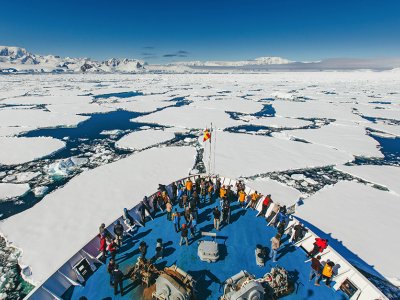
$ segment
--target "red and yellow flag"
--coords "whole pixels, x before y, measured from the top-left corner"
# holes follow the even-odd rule
[[[205,142],[211,138],[211,134],[209,130],[210,129],[205,129],[204,132],[203,142]]]

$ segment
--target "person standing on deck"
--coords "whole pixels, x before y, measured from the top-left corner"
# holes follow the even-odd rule
[[[179,205],[182,209],[183,205],[183,196],[185,193],[185,189],[183,186],[179,189],[178,190],[178,197],[177,195]]]
[[[222,213],[222,222],[226,223],[224,224],[229,224],[230,222],[230,216],[231,212],[230,207],[230,202],[229,200],[225,200],[223,204]]]
[[[189,220],[190,227],[189,225],[190,229],[190,232],[192,237],[194,237],[196,232],[197,220],[193,213],[191,214],[190,215],[190,222]]]
[[[186,180],[185,186],[187,191],[187,195],[190,199],[192,193],[193,185],[193,183],[189,177],[187,181]]]
[[[328,244],[328,239],[319,238],[315,238],[315,242],[313,244],[313,249],[309,252],[307,256],[310,257],[314,257],[317,253],[321,253],[327,248]]]
[[[114,295],[117,295],[118,293],[118,286],[119,286],[121,294],[122,297],[124,292],[123,285],[123,281],[124,275],[120,269],[119,271],[119,265],[115,263],[115,267],[113,271],[114,283]]]
[[[257,203],[257,199],[258,200],[260,196],[256,190],[255,192],[250,195],[251,197],[251,199],[250,208],[255,209]]]
[[[206,201],[207,189],[206,184],[204,179],[203,178],[200,184],[200,202],[204,204]]]
[[[117,253],[117,245],[115,241],[113,240],[108,244],[107,249],[109,252],[113,260],[114,258],[114,261]]]
[[[277,252],[280,247],[280,243],[281,235],[278,233],[276,236],[271,239],[271,248],[269,256],[271,258],[273,262],[277,262],[276,258]]]
[[[146,221],[146,217],[145,206],[143,203],[141,207],[140,206],[140,210],[141,222],[142,224],[145,228]]]
[[[245,192],[242,190],[241,189],[238,193],[239,197],[238,195],[238,201],[239,201],[242,208],[244,208],[246,205],[245,200],[246,202],[246,196],[247,196]]]
[[[113,286],[114,284],[114,276],[113,272],[115,268],[115,261],[114,259],[110,259],[109,264],[107,266],[107,272],[109,273],[110,277],[110,285]]]
[[[114,228],[114,233],[116,236],[116,241],[118,246],[120,247],[122,244],[123,235],[124,231],[123,225],[121,224],[119,220],[118,219],[115,223]]]
[[[319,277],[315,285],[319,286],[320,284],[321,278],[322,280],[325,279],[326,281],[326,286],[330,287],[330,283],[332,279],[333,272],[333,268],[335,265],[336,264],[331,261],[328,261],[325,265],[322,271],[322,273]]]
[[[178,187],[176,183],[177,182],[174,182],[171,187],[172,189],[172,203],[175,203],[177,199],[177,195]]]
[[[272,202],[271,196],[269,193],[263,200],[262,205],[262,209],[259,215],[257,216],[265,216],[266,213],[270,205],[273,201]]]
[[[221,201],[225,200],[226,196],[226,189],[224,185],[219,189],[219,197],[221,200]]]
[[[291,236],[291,241],[292,243],[296,243],[304,236],[304,232],[308,230],[303,226],[303,224],[299,222],[298,224],[297,224],[293,227],[294,231],[292,238]]]
[[[148,247],[145,241],[142,241],[139,246],[139,252],[141,253],[141,257],[144,261],[146,259],[147,249]]]
[[[208,184],[207,190],[209,198],[209,203],[212,203],[213,200],[214,186],[213,182],[210,180],[209,179]]]
[[[107,245],[106,238],[104,233],[102,233],[100,237],[100,243],[99,250],[102,254],[102,256],[100,258],[101,261],[105,261],[106,260],[107,252]]]
[[[274,220],[274,216],[275,217],[278,212],[279,214],[280,208],[281,208],[279,204],[275,204],[270,214],[267,218],[266,220],[268,224]]]
[[[173,214],[172,213],[172,218],[174,226],[176,232],[179,232],[180,228],[180,214],[175,207],[175,210]]]
[[[317,256],[315,259],[314,256],[311,260],[311,269],[310,276],[309,280],[311,281],[315,276],[316,280],[315,285],[319,285],[319,283],[317,283],[319,276],[320,278],[321,270],[321,264],[320,262],[321,256]]]
[[[172,219],[172,206],[171,201],[169,201],[166,203],[167,219],[169,221],[173,220]]]
[[[218,206],[216,206],[213,211],[214,221],[214,228],[218,231],[219,231],[220,221],[221,216],[221,212],[219,211]]]
[[[182,224],[181,235],[180,241],[179,245],[182,246],[182,242],[185,241],[186,241],[186,246],[190,245],[188,243],[188,231],[187,226],[186,224]]]

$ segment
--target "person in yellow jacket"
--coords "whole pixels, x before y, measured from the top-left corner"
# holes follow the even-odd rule
[[[238,196],[239,194],[238,200],[243,208],[245,207],[246,203],[246,194],[242,189],[240,192],[239,190]]]
[[[320,284],[321,279],[325,279],[326,280],[326,284],[329,288],[332,278],[333,274],[333,268],[335,265],[332,261],[328,261],[325,265],[322,271],[322,273],[315,284],[315,285],[319,286]]]
[[[227,191],[225,187],[226,186],[222,186],[220,189],[220,199],[225,199],[226,197]]]
[[[186,181],[185,186],[187,193],[187,195],[190,199],[191,195],[193,186],[193,182],[190,179],[190,178]]]
[[[260,197],[260,193],[259,195],[257,191],[256,191],[249,196],[251,196],[251,200],[250,207],[254,209],[255,209],[257,202],[257,201]]]

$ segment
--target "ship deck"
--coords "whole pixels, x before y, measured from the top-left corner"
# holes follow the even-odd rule
[[[138,248],[140,241],[144,240],[149,246],[146,258],[152,257],[155,253],[156,240],[162,237],[164,245],[164,258],[155,264],[160,268],[174,264],[189,273],[196,281],[196,299],[217,299],[222,295],[223,289],[222,283],[228,278],[236,274],[241,270],[245,270],[259,278],[261,277],[277,264],[288,270],[291,278],[295,283],[295,291],[282,299],[349,299],[345,294],[328,287],[321,282],[321,286],[315,286],[313,281],[309,281],[310,265],[303,250],[288,243],[289,236],[284,236],[282,245],[277,256],[278,262],[274,263],[268,258],[264,267],[257,266],[255,258],[255,248],[258,243],[270,249],[270,239],[277,233],[275,228],[267,226],[265,218],[260,217],[256,218],[257,211],[240,208],[237,202],[232,203],[231,224],[222,227],[217,233],[220,246],[220,259],[214,263],[202,262],[197,255],[197,242],[201,239],[200,231],[216,232],[213,228],[212,208],[219,203],[219,199],[213,203],[205,205],[200,208],[198,214],[197,237],[189,239],[189,246],[179,246],[180,234],[175,232],[173,223],[166,218],[166,213],[158,213],[154,220],[147,222],[145,227],[140,227],[131,237],[125,236],[122,246],[115,259],[124,273],[135,264],[139,255]],[[84,286],[76,286],[71,288],[63,295],[63,299],[80,299],[83,295],[88,299],[142,299],[144,290],[142,286],[134,283],[128,278],[124,280],[125,295],[114,296],[113,289],[109,284],[109,276],[106,270],[106,265],[101,265],[97,271],[89,278]],[[185,221],[182,217],[181,224]]]

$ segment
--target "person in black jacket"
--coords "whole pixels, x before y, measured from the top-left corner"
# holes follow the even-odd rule
[[[118,286],[119,286],[121,294],[122,297],[124,292],[123,289],[123,283],[124,275],[122,271],[120,270],[119,269],[119,265],[115,263],[115,267],[113,271],[114,281],[114,295],[117,295],[118,293]]]
[[[111,258],[108,265],[107,266],[107,271],[110,275],[110,285],[113,286],[114,286],[114,276],[113,272],[115,268],[115,266],[116,264],[114,259],[112,258]]]
[[[188,229],[186,224],[182,224],[181,235],[181,237],[179,245],[182,246],[182,242],[185,241],[186,241],[186,246],[188,246]]]
[[[121,224],[119,220],[118,219],[115,223],[114,228],[114,233],[116,236],[116,241],[118,246],[120,247],[122,244],[123,235],[124,231],[123,225]]]
[[[148,244],[147,246],[146,242],[142,241],[139,246],[139,251],[141,254],[141,258],[145,259],[147,252]]]
[[[177,199],[177,192],[178,188],[176,183],[174,182],[172,185],[172,201],[174,205],[175,203],[175,202]]]
[[[219,211],[218,206],[216,206],[213,211],[214,221],[214,227],[218,232],[220,224],[221,212]]]

